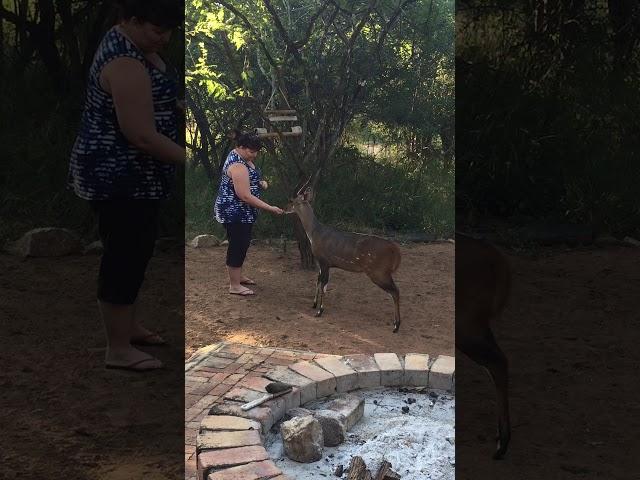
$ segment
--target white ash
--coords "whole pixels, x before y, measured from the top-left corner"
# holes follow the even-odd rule
[[[358,455],[363,458],[369,470],[375,474],[384,459],[392,464],[392,469],[401,475],[402,480],[455,480],[455,401],[452,395],[438,392],[430,393],[411,391],[401,393],[397,387],[353,392],[365,398],[365,412],[363,417],[348,433],[346,442],[336,447],[324,447],[322,459],[314,463],[302,464],[289,460],[284,454],[278,423],[268,433],[265,444],[271,458],[286,476],[300,480],[337,479],[334,473],[339,465],[343,465],[345,471],[341,478],[347,478],[346,471],[353,456]],[[324,408],[328,400],[307,403],[304,407],[314,410]],[[408,413],[402,413],[402,407],[408,407]],[[415,399],[415,403],[408,403],[410,399]]]

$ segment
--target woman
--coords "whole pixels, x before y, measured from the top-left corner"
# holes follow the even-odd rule
[[[250,242],[252,229],[257,217],[258,209],[262,209],[278,215],[283,214],[283,210],[278,207],[270,205],[259,199],[261,190],[266,189],[268,185],[261,177],[261,173],[254,163],[258,153],[262,146],[261,141],[257,135],[246,133],[236,134],[236,148],[230,152],[223,166],[218,195],[215,202],[214,211],[216,220],[224,225],[227,232],[228,242],[226,261],[229,279],[229,293],[244,296],[254,295],[253,291],[245,285],[255,285],[254,281],[243,275],[242,268]]]
[[[142,371],[162,368],[162,362],[137,348],[131,344],[162,345],[164,340],[141,325],[135,315],[136,303],[148,262],[153,253],[157,232],[157,213],[159,201],[168,197],[174,179],[175,165],[185,163],[185,149],[177,143],[177,84],[158,52],[168,43],[172,30],[182,24],[183,10],[180,0],[120,0],[120,22],[106,33],[96,52],[89,73],[85,105],[78,135],[71,154],[69,176],[69,184],[80,198],[88,200],[97,217],[99,233],[104,249],[99,271],[97,298],[107,337],[106,367]]]

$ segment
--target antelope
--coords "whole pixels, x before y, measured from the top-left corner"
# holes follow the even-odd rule
[[[321,316],[324,310],[323,299],[329,279],[329,270],[333,267],[352,272],[363,272],[378,286],[390,295],[394,302],[395,310],[393,334],[398,331],[401,323],[399,305],[399,290],[391,276],[400,266],[401,254],[398,245],[392,241],[371,235],[342,232],[324,225],[317,220],[310,204],[314,192],[306,183],[297,193],[295,198],[285,207],[285,213],[289,214],[294,213],[298,215],[311,245],[311,249],[319,269],[313,308],[317,308],[316,317]]]
[[[493,246],[486,242],[456,233],[456,332],[455,341],[456,347],[473,361],[483,367],[489,374],[495,386],[497,394],[497,448],[492,458],[499,459],[505,455],[510,439],[510,427],[508,397],[508,360],[496,342],[491,329],[491,321],[499,317],[507,301],[511,284],[511,274],[507,259]]]

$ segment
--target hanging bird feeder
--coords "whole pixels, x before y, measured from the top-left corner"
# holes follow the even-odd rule
[[[272,94],[264,110],[265,124],[264,128],[255,128],[256,134],[261,138],[297,137],[302,135],[302,128],[295,124],[298,120],[296,110],[292,109],[288,102],[287,97],[283,89],[279,86],[275,74],[272,83]],[[277,92],[279,92],[286,106],[286,109],[278,109],[275,104],[274,100]],[[275,124],[281,123],[288,127],[288,125],[293,124],[290,128],[279,128]]]

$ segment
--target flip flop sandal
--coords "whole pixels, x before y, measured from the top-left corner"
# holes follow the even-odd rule
[[[243,296],[252,296],[256,293],[249,289],[246,289],[239,292],[229,292],[229,294]]]
[[[137,337],[129,342],[133,345],[142,346],[164,346],[168,345],[166,341],[157,333],[152,333],[142,337]],[[159,338],[161,341],[152,341],[153,338]]]
[[[130,371],[137,372],[144,372],[154,370],[159,370],[165,368],[162,366],[158,367],[142,368],[134,368],[137,366],[142,364],[146,362],[151,362],[155,359],[151,358],[147,358],[127,365],[123,365],[105,364],[105,369],[114,369]]]

